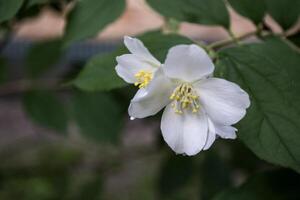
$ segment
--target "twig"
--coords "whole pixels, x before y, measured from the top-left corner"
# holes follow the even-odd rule
[[[235,36],[234,31],[233,33],[231,29],[228,29],[229,36],[231,37],[233,42],[234,42],[238,45],[240,45],[240,43],[239,39]]]
[[[211,49],[216,49],[221,48],[225,46],[229,46],[228,45],[236,43],[236,40],[240,41],[241,40],[245,39],[249,37],[254,36],[257,34],[257,31],[253,31],[237,37],[224,40],[215,42],[208,46]]]

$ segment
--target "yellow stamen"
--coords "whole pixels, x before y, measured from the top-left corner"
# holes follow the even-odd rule
[[[138,80],[134,83],[134,85],[139,87],[140,88],[144,88],[149,84],[153,77],[153,76],[152,72],[149,72],[144,70],[140,70],[139,72],[135,74],[135,78]]]
[[[172,104],[172,107],[175,111],[175,113],[182,114],[184,109],[189,109],[193,112],[191,113],[196,113],[199,111],[200,107],[199,101],[199,97],[195,90],[193,88],[191,84],[187,83],[182,83],[182,84],[175,88],[175,89],[172,94],[171,93],[170,99],[174,101]]]

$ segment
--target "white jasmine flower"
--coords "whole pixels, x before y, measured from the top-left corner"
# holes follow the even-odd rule
[[[179,45],[170,49],[166,59],[165,64],[157,69],[149,84],[142,91],[141,88],[131,102],[129,109],[129,115],[133,118],[143,118],[155,114],[161,109],[166,106],[162,116],[161,127],[163,138],[174,151],[179,154],[194,155],[198,153],[202,150],[207,150],[213,143],[217,136],[227,139],[232,139],[236,138],[236,129],[231,126],[243,118],[250,104],[249,95],[234,83],[222,79],[210,77],[214,70],[214,64],[204,50],[195,45]]]
[[[140,40],[126,36],[124,38],[124,43],[125,45],[131,53],[120,56],[116,58],[118,64],[115,69],[116,69],[117,74],[127,82],[139,87],[139,89],[133,99],[129,107],[129,113],[131,117],[130,119],[147,117],[148,116],[153,115],[160,111],[164,107],[168,101],[168,99],[162,98],[165,91],[169,89],[169,85],[170,81],[168,81],[167,77],[163,76],[163,72],[161,68],[161,64],[148,50]],[[136,101],[140,102],[142,99],[145,105],[139,104],[135,104]],[[146,104],[151,104],[152,106],[147,106]]]

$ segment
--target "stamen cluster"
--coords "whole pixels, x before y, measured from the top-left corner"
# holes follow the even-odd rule
[[[196,92],[193,88],[191,84],[187,83],[182,83],[182,84],[175,88],[175,89],[172,94],[171,93],[170,99],[174,101],[171,106],[172,106],[175,111],[175,113],[182,114],[184,109],[191,109],[193,113],[197,113],[200,107],[199,101],[199,97]]]
[[[153,76],[152,72],[148,72],[144,70],[140,70],[139,72],[135,74],[135,78],[138,80],[134,83],[134,85],[139,87],[140,88],[144,88],[149,84],[153,77]]]

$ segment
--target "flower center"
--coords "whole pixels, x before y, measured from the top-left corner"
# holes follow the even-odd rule
[[[182,114],[184,109],[191,109],[193,113],[197,113],[200,107],[199,101],[199,97],[196,92],[193,88],[191,84],[187,83],[183,83],[176,87],[175,89],[169,98],[174,101],[173,102],[171,106],[172,106],[175,111],[175,113]]]
[[[134,83],[134,85],[139,87],[140,88],[144,88],[149,84],[153,77],[153,76],[152,72],[148,72],[144,70],[140,70],[139,72],[135,74],[135,78],[138,80]]]

